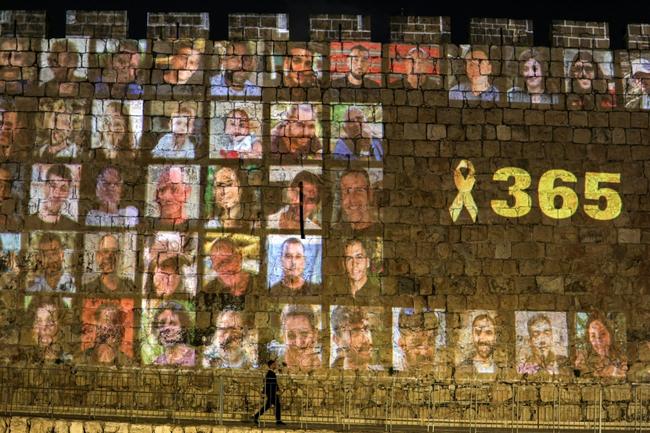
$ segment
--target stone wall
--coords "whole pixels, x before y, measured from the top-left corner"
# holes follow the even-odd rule
[[[43,390],[38,369],[45,363],[73,369],[91,367],[92,387],[61,391],[69,405],[101,407],[112,401],[110,392],[90,401],[100,378],[186,367],[188,378],[225,367],[243,375],[278,357],[297,378],[359,379],[369,394],[380,381],[434,379],[455,389],[449,398],[456,402],[500,399],[532,402],[522,418],[558,416],[540,408],[557,396],[579,399],[562,408],[573,419],[589,421],[594,415],[588,403],[596,388],[609,421],[634,419],[637,383],[650,379],[650,345],[648,153],[650,57],[636,50],[590,49],[609,46],[607,23],[557,22],[554,47],[531,47],[530,20],[474,20],[472,40],[493,43],[495,27],[506,45],[449,45],[449,20],[394,19],[393,44],[371,42],[368,16],[312,16],[312,41],[289,41],[287,15],[241,14],[229,17],[231,41],[207,41],[209,14],[148,14],[148,40],[88,38],[126,29],[125,13],[69,13],[69,38],[40,39],[17,28],[0,42],[1,141],[2,327],[0,358],[8,366],[22,366],[34,374],[11,388]],[[372,394],[359,416],[372,419],[389,399]],[[495,386],[518,383],[512,395],[476,390],[493,381]],[[136,382],[124,386],[132,393],[152,385]],[[172,376],[184,394],[183,376]],[[204,400],[187,409],[205,410]],[[501,417],[486,406],[486,417]],[[430,26],[435,35],[419,37]]]

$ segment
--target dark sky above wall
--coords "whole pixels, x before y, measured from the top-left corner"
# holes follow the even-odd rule
[[[389,36],[389,16],[402,14],[407,15],[450,16],[452,20],[452,43],[466,43],[469,39],[469,20],[473,17],[501,17],[534,19],[535,45],[550,45],[550,26],[554,19],[609,21],[610,25],[612,48],[625,48],[626,24],[631,23],[650,23],[650,5],[643,2],[628,3],[624,2],[528,1],[513,2],[493,1],[473,2],[448,0],[443,2],[432,0],[395,1],[349,0],[219,0],[182,2],[167,0],[141,0],[137,1],[115,0],[103,2],[95,0],[64,0],[53,5],[51,1],[41,0],[24,0],[20,2],[0,1],[0,9],[46,9],[48,13],[48,24],[51,36],[63,36],[65,32],[65,11],[69,9],[110,10],[128,10],[131,36],[142,39],[145,35],[146,15],[147,11],[191,11],[211,13],[212,39],[227,39],[227,14],[238,12],[288,12],[292,40],[307,40],[309,32],[307,15],[319,13],[371,14],[373,39],[380,42],[387,41]]]

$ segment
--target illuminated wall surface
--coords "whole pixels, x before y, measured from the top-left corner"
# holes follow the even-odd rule
[[[383,376],[396,369],[404,376],[434,375],[439,379],[549,378],[636,381],[650,380],[650,131],[650,54],[639,51],[539,47],[384,44],[369,42],[318,42],[5,38],[0,41],[0,212],[2,324],[0,358],[7,366],[58,364],[177,369],[255,369],[278,357],[296,372],[355,370],[364,376]]]

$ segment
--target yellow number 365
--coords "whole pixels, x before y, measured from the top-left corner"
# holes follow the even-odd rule
[[[555,185],[559,181],[570,184],[578,182],[576,176],[567,170],[554,169],[546,172],[540,177],[538,187],[538,200],[541,211],[550,218],[557,219],[565,219],[571,217],[577,210],[579,206],[579,199],[577,193],[567,185]],[[601,187],[601,183],[620,184],[620,173],[585,172],[585,178],[584,199],[595,202],[583,204],[584,212],[590,217],[597,220],[612,220],[619,216],[622,210],[622,200],[618,192],[611,188]],[[532,205],[532,200],[529,194],[525,191],[532,183],[530,174],[521,168],[513,167],[505,167],[496,171],[493,176],[493,180],[503,182],[512,182],[508,189],[511,200],[491,200],[491,207],[496,214],[509,218],[522,217],[530,212]]]

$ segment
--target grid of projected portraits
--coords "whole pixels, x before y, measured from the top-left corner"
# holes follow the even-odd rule
[[[13,309],[21,334],[9,337],[32,363],[246,369],[262,367],[268,359],[278,359],[291,370],[394,371],[407,376],[446,369],[454,374],[489,379],[499,375],[574,375],[624,379],[628,373],[628,329],[639,332],[621,311],[558,311],[474,306],[458,312],[424,296],[432,289],[395,276],[404,272],[425,275],[446,270],[403,256],[401,217],[385,204],[424,200],[410,189],[422,179],[405,179],[400,170],[422,161],[403,158],[430,136],[435,106],[577,110],[650,110],[650,56],[640,51],[615,57],[610,49],[503,47],[355,41],[295,42],[175,40],[164,44],[133,40],[71,38],[40,41],[35,69],[3,68],[0,102],[0,291],[20,297]],[[428,246],[417,245],[411,248],[426,257]],[[433,234],[411,230],[410,238]],[[424,212],[420,216],[435,225],[435,218]],[[438,240],[424,239],[436,249]],[[440,163],[430,157],[429,169]],[[441,210],[444,200],[433,199]]]

